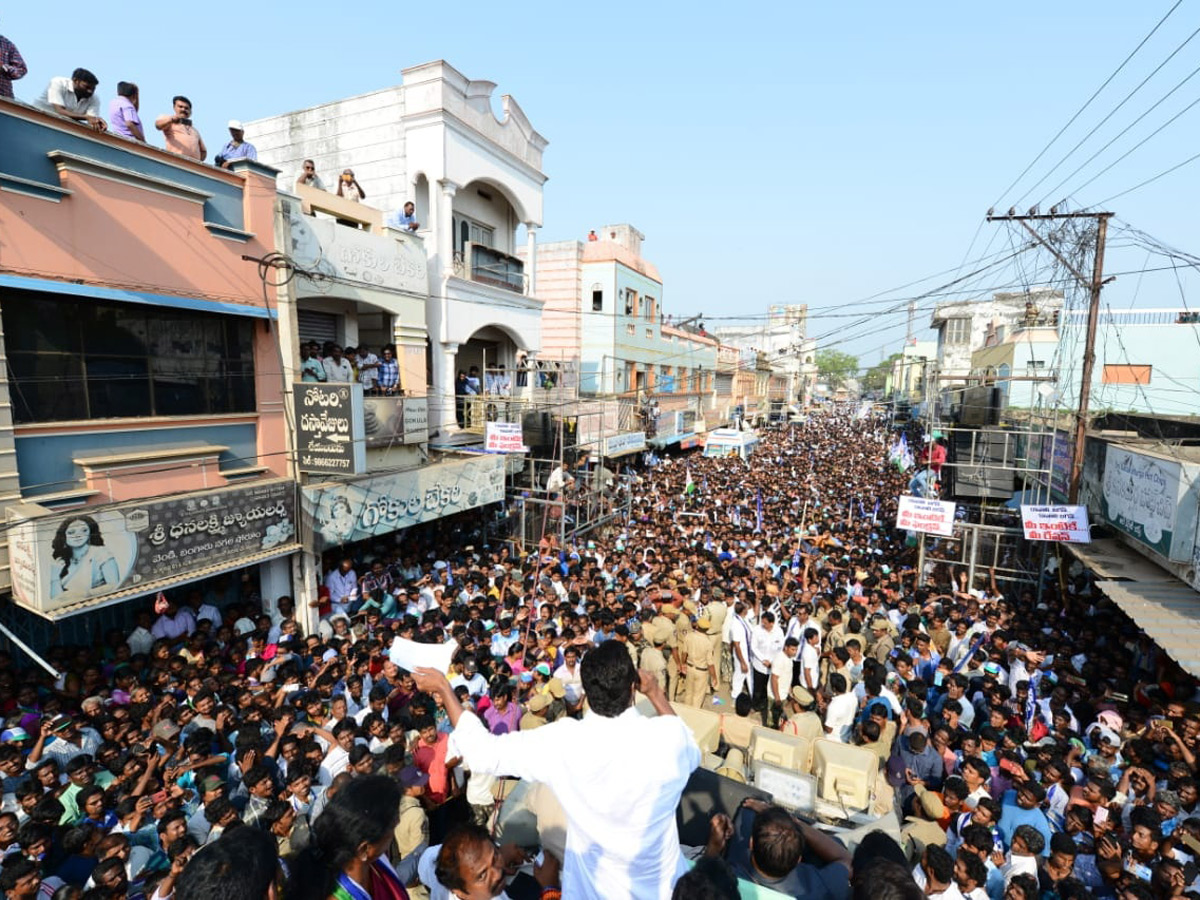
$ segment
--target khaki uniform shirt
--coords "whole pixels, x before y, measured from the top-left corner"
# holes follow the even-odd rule
[[[682,645],[683,651],[686,655],[686,663],[689,668],[698,668],[706,671],[715,661],[713,657],[711,642],[708,635],[692,630],[685,635]]]
[[[642,650],[639,667],[653,673],[665,692],[667,685],[667,662],[662,650],[650,644]]]
[[[394,833],[400,859],[408,856],[422,845],[428,843],[429,835],[428,818],[418,798],[409,796],[402,796],[399,807],[400,813]]]

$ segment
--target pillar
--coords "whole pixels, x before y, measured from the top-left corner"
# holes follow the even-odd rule
[[[456,426],[455,409],[455,361],[459,344],[452,342],[435,342],[432,348],[432,370],[433,383],[429,405],[430,431],[444,432],[452,426]]]
[[[437,237],[438,251],[442,266],[443,277],[447,278],[454,274],[454,241],[453,202],[458,186],[455,182],[444,179],[438,182],[441,189],[438,198]]]
[[[526,277],[526,295],[531,296],[536,296],[537,245],[537,224],[530,222],[526,222],[527,234],[527,257],[525,273]]]

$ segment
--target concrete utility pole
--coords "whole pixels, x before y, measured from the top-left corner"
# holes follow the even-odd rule
[[[1090,212],[1056,213],[1040,214],[1031,210],[1027,215],[1016,215],[1011,209],[1007,215],[993,215],[989,209],[987,221],[1016,221],[1039,243],[1053,254],[1089,292],[1090,296],[1080,390],[1077,412],[1068,499],[1070,504],[1076,504],[1078,500],[1095,357],[1095,340],[1098,322],[1100,296],[1103,285],[1112,279],[1103,279],[1103,268],[1107,223],[1113,212]],[[1028,221],[1094,218],[1098,222],[1092,274],[1090,279],[1083,274],[1053,246],[1044,239]]]

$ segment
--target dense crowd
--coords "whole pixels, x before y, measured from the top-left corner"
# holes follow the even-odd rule
[[[933,543],[920,561],[913,536],[893,529],[897,500],[911,477],[887,460],[893,436],[881,421],[831,414],[767,433],[750,460],[677,456],[634,478],[631,518],[576,545],[487,546],[471,521],[448,520],[406,533],[401,541],[351,547],[313,599],[321,627],[305,635],[291,597],[260,606],[253,594],[214,604],[199,591],[139,612],[133,633],[44,653],[60,677],[0,655],[1,889],[9,899],[100,900],[285,896],[305,900],[431,897],[668,897],[795,896],[1031,900],[1093,896],[1164,900],[1197,890],[1200,815],[1195,767],[1200,718],[1193,681],[1098,593],[1080,568],[1029,569],[1028,582],[965,578],[951,539]],[[869,748],[880,760],[873,809],[894,810],[903,825],[900,843],[876,832],[853,854],[826,833],[776,806],[755,802],[713,818],[706,846],[681,849],[674,809],[702,755],[671,701],[721,712],[725,747],[745,747],[750,723]],[[565,837],[494,838],[511,776],[551,789],[565,816]],[[400,669],[389,655],[396,637],[426,645],[454,641],[449,671]],[[660,714],[649,718],[633,707],[640,695]]]

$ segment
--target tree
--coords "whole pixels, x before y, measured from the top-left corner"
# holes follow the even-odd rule
[[[815,356],[815,361],[819,374],[833,387],[841,386],[848,379],[853,377],[858,370],[858,358],[849,354],[834,350],[819,350]]]
[[[894,363],[904,357],[900,351],[892,354],[883,361],[867,370],[861,381],[861,388],[865,391],[883,391],[886,387],[887,381],[892,372]]]

